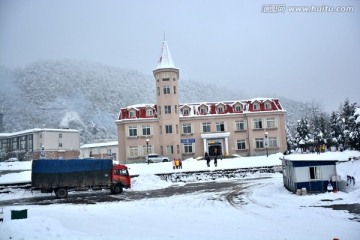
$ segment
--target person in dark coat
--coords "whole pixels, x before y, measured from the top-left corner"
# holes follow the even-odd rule
[[[215,154],[214,160],[214,164],[216,168],[217,166],[217,160],[218,154],[218,150],[216,147],[214,150],[214,156]]]
[[[205,159],[207,163],[207,166],[210,167],[210,157],[208,153],[209,152],[205,152],[204,160]]]

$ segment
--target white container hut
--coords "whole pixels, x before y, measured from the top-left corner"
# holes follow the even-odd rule
[[[340,180],[340,176],[337,176],[336,165],[337,160],[327,159],[320,155],[310,154],[296,154],[292,155],[285,155],[279,159],[282,160],[283,172],[283,180],[285,188],[294,193],[295,193],[301,189],[304,191],[305,188],[307,193],[313,193],[326,192],[328,188],[327,187],[330,182],[334,190],[338,189],[338,184],[336,183]]]

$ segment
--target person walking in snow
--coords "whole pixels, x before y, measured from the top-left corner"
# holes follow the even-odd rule
[[[214,156],[215,154],[214,160],[214,164],[216,168],[217,166],[217,161],[218,151],[216,147],[214,150]]]
[[[205,152],[204,160],[205,159],[207,163],[207,166],[210,167],[210,157],[208,153],[209,152]]]
[[[179,169],[182,169],[182,161],[180,157],[179,160]]]
[[[175,158],[172,160],[173,170],[175,170],[175,166],[176,168],[175,163]]]

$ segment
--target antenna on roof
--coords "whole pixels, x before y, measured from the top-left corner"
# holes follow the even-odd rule
[[[166,38],[165,30],[163,34],[164,34],[164,40],[165,42]]]

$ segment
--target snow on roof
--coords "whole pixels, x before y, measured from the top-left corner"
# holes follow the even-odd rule
[[[150,107],[150,108],[154,108],[154,104],[147,104],[143,103],[141,104],[137,104],[128,106],[127,109],[131,109],[132,108],[136,109]]]
[[[85,144],[81,146],[80,145],[80,149],[89,148],[104,147],[116,146],[118,145],[118,141],[111,141],[113,142],[109,142],[97,143]]]
[[[156,69],[171,68],[176,68],[173,61],[170,51],[167,44],[166,40],[164,40],[162,46],[161,52],[157,67]]]
[[[22,131],[10,133],[0,133],[0,137],[8,137],[20,135],[32,133],[39,132],[75,132],[79,132],[79,130],[73,129],[59,129],[41,128],[33,128],[35,129],[30,129]]]
[[[247,100],[249,101],[253,103],[253,102],[258,101],[259,102],[272,101],[277,98],[270,98],[260,97],[256,97],[258,98],[254,98]]]
[[[281,159],[292,161],[338,161],[334,155],[333,153],[322,153],[320,154],[297,154],[285,155],[279,159],[283,160]]]

